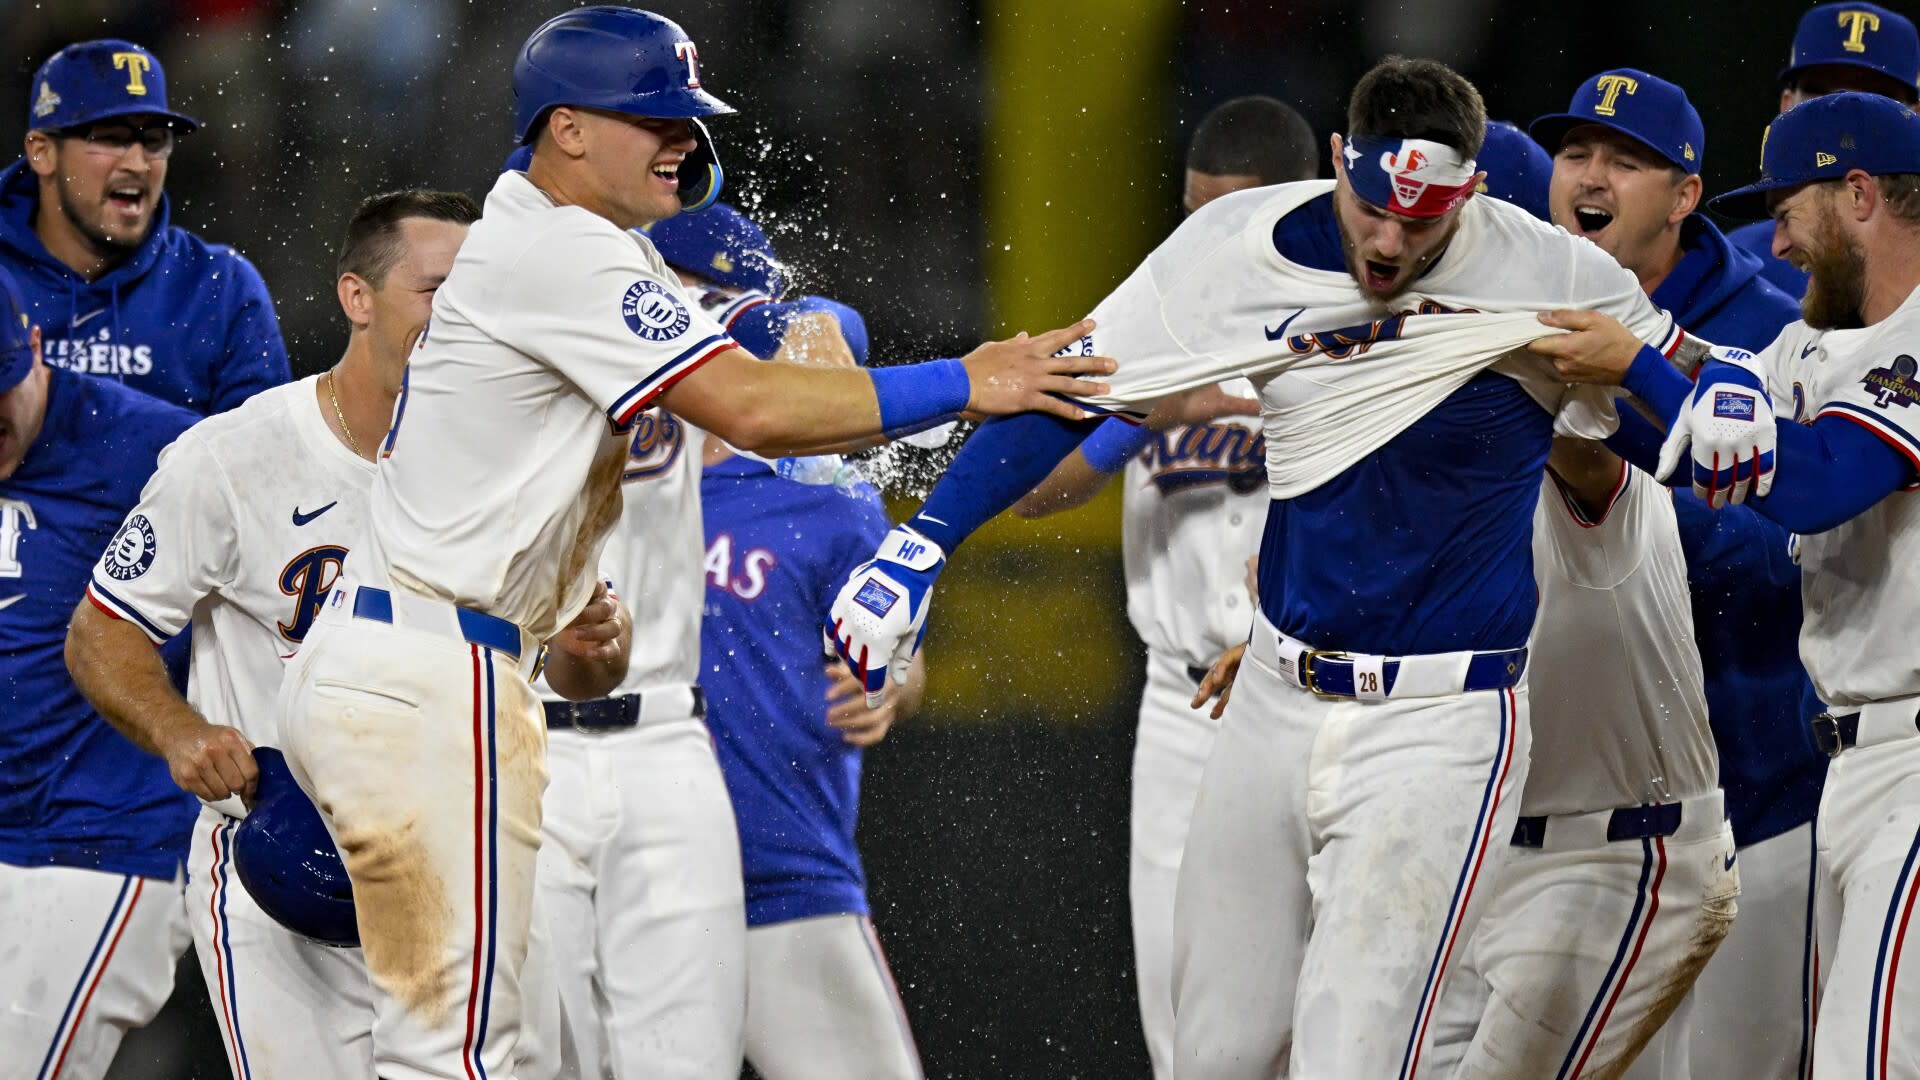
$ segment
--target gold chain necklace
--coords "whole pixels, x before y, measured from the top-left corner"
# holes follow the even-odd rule
[[[335,387],[335,377],[333,369],[329,369],[325,376],[330,399],[337,420],[351,450],[357,456],[362,456],[354,436],[344,417]]]

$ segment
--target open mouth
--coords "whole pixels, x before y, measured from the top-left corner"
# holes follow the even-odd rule
[[[1365,283],[1370,291],[1384,292],[1390,289],[1400,274],[1399,268],[1393,265],[1369,259],[1362,260]]]
[[[653,176],[670,190],[677,190],[679,183],[677,173],[679,166],[679,161],[669,164],[654,165],[650,171]]]
[[[136,217],[143,211],[145,199],[145,190],[136,186],[120,186],[109,190],[107,200],[108,204],[125,216]]]
[[[1593,206],[1575,206],[1574,217],[1581,233],[1586,235],[1590,235],[1603,231],[1614,221],[1614,215],[1610,212]]]

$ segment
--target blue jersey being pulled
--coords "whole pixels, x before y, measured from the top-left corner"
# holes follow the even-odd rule
[[[38,201],[37,178],[23,158],[0,173],[0,261],[16,280],[33,322],[42,328],[46,361],[53,366],[111,378],[204,416],[226,411],[259,391],[289,381],[289,363],[270,296],[257,270],[231,247],[209,244],[183,229],[170,226],[169,203],[163,196],[147,238],[119,265],[90,283],[49,253],[32,228]]]
[[[1483,371],[1383,446],[1309,493],[1271,503],[1258,563],[1261,610],[1277,628],[1315,647],[1397,655],[1524,647],[1533,623],[1538,598],[1532,568],[1533,513],[1551,441],[1553,418],[1509,377]],[[1346,268],[1330,195],[1305,204],[1278,222],[1273,237],[1280,254],[1296,264],[1336,272]]]
[[[850,489],[800,483],[776,476],[764,462],[736,457],[706,469],[701,490],[706,537],[706,601],[702,619],[700,683],[739,829],[749,926],[823,915],[869,913],[855,837],[862,754],[826,723],[827,666],[818,623],[846,571],[870,557],[890,527],[877,493],[863,482]]]
[[[1737,844],[1754,844],[1812,820],[1817,811],[1827,760],[1813,745],[1807,719],[1821,709],[1799,659],[1801,600],[1799,569],[1788,559],[1786,530],[1743,506],[1711,511],[1688,490],[1674,494],[1680,536],[1687,563],[1697,642],[1700,650],[1710,722],[1720,754],[1721,782]],[[1682,225],[1683,258],[1651,296],[1689,331],[1713,343],[1759,352],[1800,316],[1798,302],[1762,277],[1762,260],[1737,246],[1697,214]],[[1772,223],[1761,226],[1762,246],[1771,242]]]
[[[40,435],[13,476],[0,482],[0,862],[23,866],[59,865],[168,878],[184,858],[198,802],[172,782],[164,761],[138,749],[95,713],[71,681],[63,660],[66,627],[108,543],[123,543],[131,559],[151,558],[151,536],[139,536],[136,517],[126,538],[115,536],[154,469],[159,452],[197,417],[107,380],[50,370],[48,411]],[[184,634],[169,647],[185,650]]]
[[[1796,268],[1790,263],[1772,255],[1772,244],[1775,231],[1775,224],[1769,220],[1739,226],[1728,233],[1727,237],[1734,246],[1756,256],[1761,262],[1760,274],[1768,281],[1790,297],[1797,300],[1805,295],[1809,277],[1807,273]]]

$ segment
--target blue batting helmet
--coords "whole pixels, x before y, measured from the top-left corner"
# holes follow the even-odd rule
[[[710,212],[694,217],[674,217],[655,223],[644,230],[664,260],[671,266],[732,288],[757,290],[779,300],[787,290],[787,271],[762,227],[726,202],[713,203]]]
[[[690,119],[698,146],[681,167],[680,201],[689,212],[706,208],[718,196],[723,176],[708,132],[699,117],[731,114],[736,110],[701,88],[697,46],[675,22],[650,12],[613,5],[581,7],[543,23],[522,45],[514,66],[515,124],[517,142],[532,143],[548,110],[563,105],[600,109],[633,116]]]
[[[351,883],[343,862],[317,810],[295,781],[280,750],[263,747],[253,750],[259,771],[253,807],[232,836],[233,860],[237,876],[261,910],[289,930],[326,945],[348,947],[360,945]]]

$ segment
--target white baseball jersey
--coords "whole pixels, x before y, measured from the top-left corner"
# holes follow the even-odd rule
[[[1634,277],[1602,250],[1499,200],[1474,198],[1461,209],[1456,233],[1436,263],[1388,306],[1366,298],[1348,273],[1298,266],[1279,255],[1273,239],[1276,224],[1290,212],[1332,190],[1332,181],[1311,181],[1249,190],[1217,199],[1192,215],[1092,312],[1098,328],[1078,345],[1079,352],[1112,356],[1121,363],[1106,395],[1085,399],[1096,408],[1141,412],[1168,394],[1240,376],[1251,378],[1263,401],[1270,491],[1275,499],[1300,495],[1387,442],[1475,375],[1526,342],[1551,332],[1528,319],[1467,313],[1531,313],[1565,307],[1592,308],[1617,317],[1644,341],[1670,353],[1681,335],[1672,318],[1651,303]],[[1606,396],[1584,391],[1575,399],[1592,406]],[[1517,360],[1539,371],[1541,362]]]
[[[265,390],[232,411],[203,420],[166,449],[127,521],[145,520],[148,541],[133,560],[110,548],[96,567],[88,593],[100,604],[162,643],[192,623],[194,630],[188,700],[209,722],[236,727],[255,745],[279,745],[275,700],[286,664],[317,616],[365,519],[367,496],[378,468],[350,452],[324,423],[317,376]]]
[[[432,321],[412,361],[372,496],[367,537],[354,561],[353,578],[459,604],[512,621],[539,641],[551,638],[590,599],[602,541],[619,516],[620,479],[629,462],[630,426],[660,391],[734,344],[711,318],[686,300],[677,279],[647,240],[579,207],[555,205],[520,172],[502,173],[434,300]]]
[[[1266,512],[1264,443],[1259,423],[1255,418],[1225,417],[1210,423],[1176,428],[1159,435],[1128,463],[1123,474],[1123,550],[1129,619],[1147,647],[1193,666],[1209,665],[1220,653],[1245,639],[1253,610],[1245,584],[1247,559],[1257,553]],[[1240,379],[1228,387],[1243,396],[1253,397],[1251,385]]]
[[[1533,549],[1539,604],[1527,669],[1533,707],[1533,757],[1520,811],[1525,815],[1561,815],[1678,801],[1708,794],[1718,786],[1718,756],[1708,723],[1701,662],[1695,641],[1686,570],[1670,494],[1645,473],[1624,464],[1612,501],[1597,520],[1588,520],[1551,475],[1545,476],[1536,510]]]
[[[1920,654],[1911,647],[1915,611],[1920,608],[1920,578],[1912,570],[1920,560],[1920,503],[1910,493],[1897,493],[1828,532],[1798,538],[1805,615],[1801,637],[1801,658],[1823,702],[1845,708],[1920,694]],[[1777,413],[1809,423],[1822,416],[1841,416],[1867,427],[1920,467],[1920,379],[1920,290],[1916,290],[1888,317],[1868,328],[1822,332],[1796,321],[1756,358],[1767,378]]]

